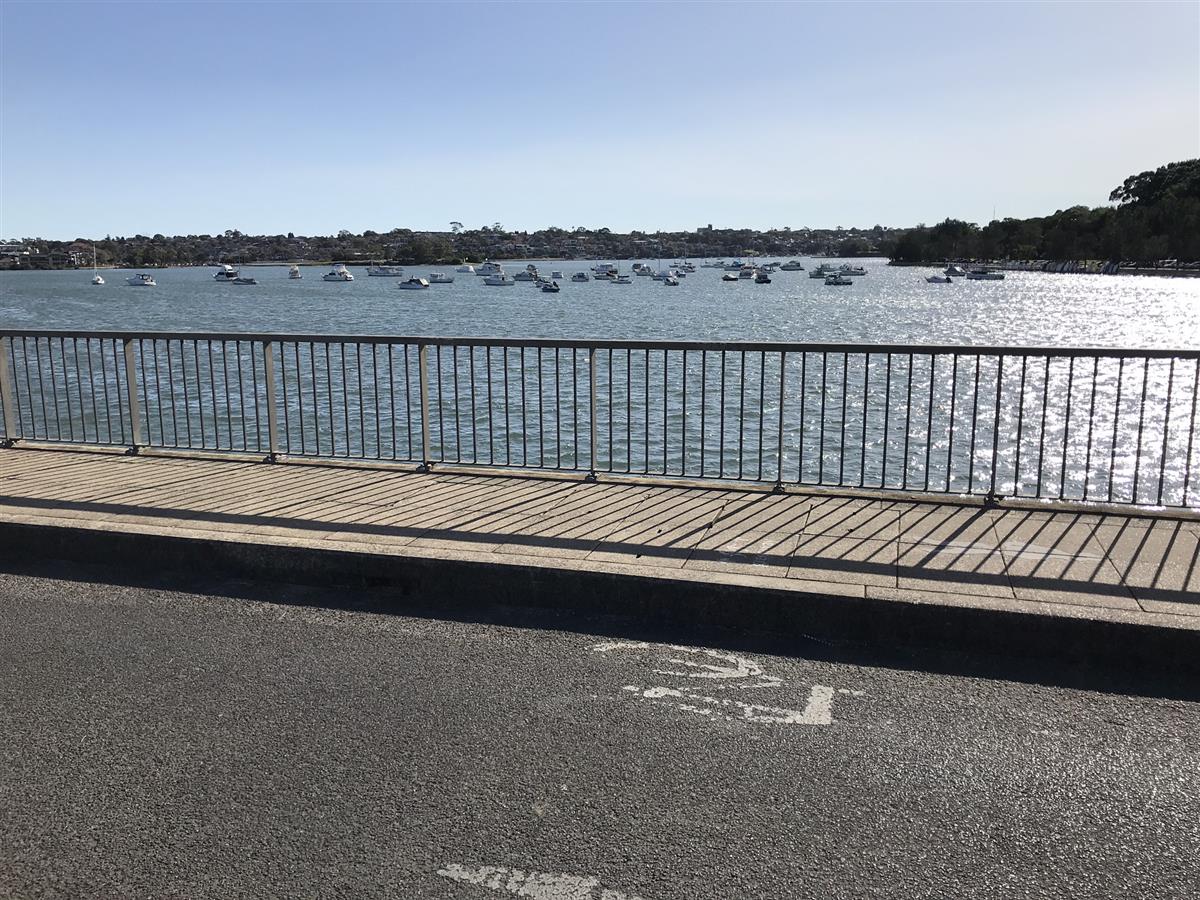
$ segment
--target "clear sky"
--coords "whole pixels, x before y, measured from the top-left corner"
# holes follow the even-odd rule
[[[1045,214],[1075,204],[1099,205],[1128,174],[1200,154],[1200,3],[775,3],[25,2],[0,0],[0,236],[65,238],[142,233],[318,233],[501,223],[508,228],[607,226],[615,230],[726,227],[909,225],[953,216],[972,220]]]

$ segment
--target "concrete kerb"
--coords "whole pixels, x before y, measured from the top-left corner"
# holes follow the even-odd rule
[[[953,596],[930,595],[927,602],[870,590],[860,597],[812,589],[782,589],[754,577],[712,577],[712,573],[649,572],[632,567],[516,559],[495,554],[380,552],[290,540],[231,540],[209,535],[0,522],[0,564],[21,565],[37,560],[126,567],[130,572],[170,579],[172,574],[329,587],[366,588],[385,598],[383,612],[439,612],[449,618],[489,617],[510,608],[541,610],[578,621],[585,630],[588,617],[620,618],[639,628],[689,637],[720,634],[763,635],[773,647],[804,654],[815,645],[976,653],[1106,669],[1189,676],[1200,672],[1200,630],[1147,623],[1144,616],[1124,616],[1118,611],[1039,611],[1016,600],[957,602]]]

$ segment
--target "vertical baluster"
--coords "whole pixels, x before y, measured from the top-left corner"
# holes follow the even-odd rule
[[[994,408],[994,417],[992,441],[991,476],[987,498],[991,501],[995,502],[999,462],[999,443],[1001,408],[1003,384],[1003,371],[1004,355],[998,355],[997,360],[996,385]]]
[[[275,371],[274,364],[274,344],[271,340],[262,341],[262,351],[267,413],[268,447],[268,461],[273,462],[278,459],[279,451]]]
[[[1132,498],[1134,504],[1138,504],[1138,492],[1141,462],[1145,412],[1147,391],[1149,379],[1149,358],[1144,359],[1141,398],[1139,406],[1139,413]]]
[[[929,374],[930,384],[927,413],[926,447],[923,489],[927,492],[930,488],[930,471],[932,442],[932,427],[935,392],[936,370],[936,355],[931,353],[929,357]]]
[[[132,442],[129,451],[136,454],[142,445],[142,439],[138,387],[136,372],[134,342],[133,338],[124,338],[124,350],[126,393],[131,427]]]
[[[10,357],[14,356],[11,337],[0,337],[0,404],[3,408],[3,416],[4,434],[2,443],[4,447],[11,447],[20,434],[15,400],[16,392],[13,386],[13,370],[10,366]]]
[[[1076,357],[1070,356],[1068,366],[1068,379],[1064,425],[1063,442],[1063,452],[1060,479],[1059,499],[1064,499],[1066,495],[1068,461],[1069,451],[1069,432],[1071,421],[1073,390],[1073,375]]]
[[[1175,363],[1175,358],[1171,357],[1169,364],[1166,406],[1163,427],[1163,441],[1160,461],[1159,480],[1156,504],[1161,506],[1164,490],[1167,466],[1168,436],[1169,436]]]

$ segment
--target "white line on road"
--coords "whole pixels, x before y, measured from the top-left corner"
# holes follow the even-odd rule
[[[494,866],[471,868],[455,863],[449,863],[437,871],[438,875],[462,883],[474,885],[496,892],[504,892],[533,900],[644,900],[640,897],[601,887],[599,879],[589,876],[544,873]]]
[[[755,704],[750,704],[724,698],[716,698],[662,686],[643,688],[633,685],[626,685],[623,689],[651,702],[665,702],[684,711],[710,716],[715,714],[727,719],[768,724],[783,724],[825,726],[832,724],[832,703],[835,692],[833,688],[822,685],[812,685],[805,709],[798,710]]]

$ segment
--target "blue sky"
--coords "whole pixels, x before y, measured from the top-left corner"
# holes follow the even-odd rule
[[[974,220],[1043,214],[1078,203],[1098,205],[1127,174],[1200,154],[1200,2],[1174,3],[433,3],[34,3],[0,1],[0,237],[218,232],[306,233],[480,225],[640,228],[909,225],[953,216]]]

